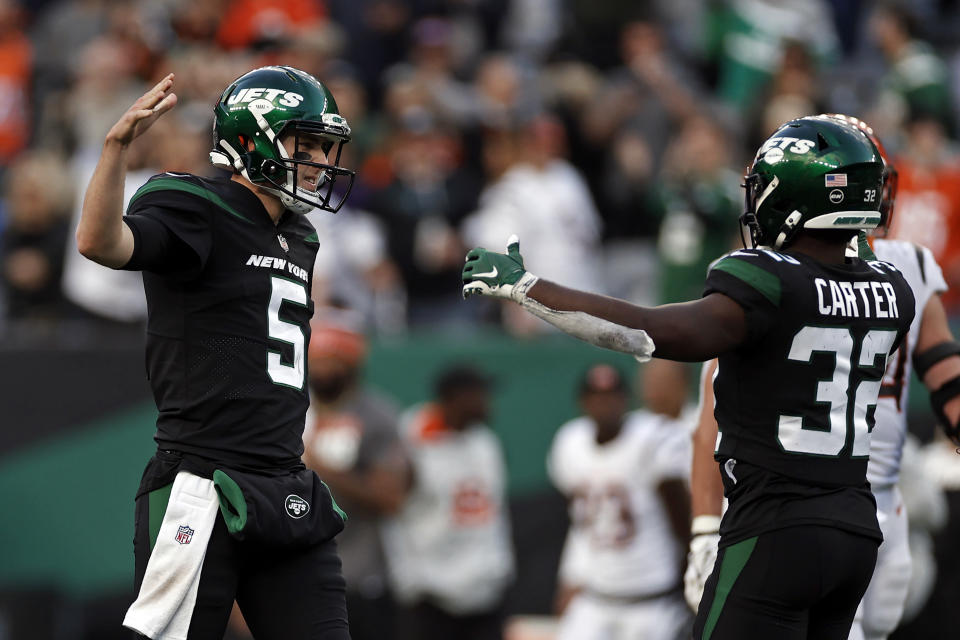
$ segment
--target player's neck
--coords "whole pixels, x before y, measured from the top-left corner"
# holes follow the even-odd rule
[[[261,202],[274,224],[278,223],[284,212],[285,208],[279,199],[275,196],[251,182],[239,174],[234,173],[231,177],[232,180],[237,182],[250,189]]]
[[[828,240],[806,233],[801,233],[787,249],[787,253],[799,253],[810,257],[822,263],[833,264],[841,264],[845,263],[846,242],[839,243],[832,239]]]
[[[597,424],[597,428],[595,436],[598,445],[602,445],[615,439],[620,433],[622,429],[622,421],[616,422],[616,424],[604,425]]]

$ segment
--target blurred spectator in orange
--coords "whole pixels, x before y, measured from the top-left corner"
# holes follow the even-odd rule
[[[504,617],[504,599],[515,569],[506,501],[506,470],[501,445],[488,425],[491,381],[481,372],[469,366],[455,365],[444,369],[436,379],[433,401],[412,407],[401,417],[401,436],[412,462],[412,484],[405,504],[388,525],[385,538],[389,571],[400,606],[398,636],[403,640],[501,640]]]
[[[956,133],[949,73],[943,61],[930,45],[918,37],[918,23],[911,9],[902,3],[884,2],[879,5],[871,17],[869,27],[873,38],[890,67],[883,81],[878,105],[875,109],[878,117],[870,116],[870,122],[887,130],[903,123],[911,111],[922,111],[936,118],[950,137]]]
[[[173,0],[170,4],[170,23],[180,44],[187,45],[194,43],[209,43],[215,41],[223,17],[231,0]]]
[[[0,169],[8,165],[27,143],[31,128],[29,90],[31,78],[32,48],[30,41],[23,33],[23,12],[16,0],[0,0]]]
[[[2,236],[2,279],[6,289],[9,316],[11,320],[54,321],[65,315],[66,303],[61,290],[61,281],[64,253],[70,229],[69,219],[75,193],[66,165],[58,155],[45,152],[29,152],[17,157],[4,177],[4,212],[7,220]]]
[[[229,50],[246,48],[259,49],[272,46],[300,31],[313,27],[324,19],[326,15],[325,4],[319,0],[231,0],[222,17],[216,39],[223,48]]]
[[[940,119],[934,114],[915,112],[906,126],[905,145],[895,162],[899,175],[899,187],[896,206],[890,230],[891,237],[910,241],[930,248],[943,270],[945,278],[950,288],[942,297],[945,306],[952,314],[960,311],[960,199],[960,159],[951,148]]]
[[[409,468],[399,437],[397,422],[400,413],[391,401],[362,383],[362,371],[367,355],[367,342],[347,312],[328,310],[326,317],[315,323],[308,351],[311,403],[304,438],[304,463],[324,478],[339,504],[349,515],[349,526],[336,538],[347,586],[347,605],[351,637],[355,640],[391,640],[394,628],[394,600],[389,588],[381,535],[382,518],[396,513],[402,507],[409,483]]]
[[[558,119],[550,114],[542,114],[514,129],[490,132],[484,141],[484,160],[489,180],[481,196],[479,209],[465,220],[462,227],[463,236],[470,246],[502,247],[511,234],[519,234],[527,260],[536,264],[547,279],[569,283],[572,287],[601,293],[605,289],[600,272],[600,235],[602,224],[591,194],[581,174],[566,158],[565,132]],[[548,325],[528,314],[515,313],[511,306],[503,306],[504,320],[509,330],[520,335],[549,330]]]

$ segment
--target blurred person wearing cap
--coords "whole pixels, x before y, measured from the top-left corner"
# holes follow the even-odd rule
[[[338,538],[338,548],[347,585],[346,597],[351,637],[355,640],[387,640],[393,637],[394,605],[388,586],[381,537],[381,518],[396,513],[402,505],[408,485],[408,465],[397,432],[398,411],[391,400],[363,384],[361,377],[368,350],[364,335],[344,323],[315,323],[308,351],[311,404],[304,436],[304,463],[321,476],[337,497],[338,502],[349,515],[349,524]]]
[[[645,368],[644,377],[648,409],[630,411],[630,390],[622,374],[611,365],[599,364],[589,367],[578,386],[578,396],[583,415],[562,425],[554,438],[546,466],[555,486],[569,498],[571,523],[561,560],[557,604],[561,619],[556,640],[624,640],[640,638],[647,640],[677,640],[690,632],[692,617],[683,602],[681,587],[689,525],[689,493],[686,482],[690,455],[689,430],[680,419],[686,392],[686,384],[675,385],[674,368],[684,365],[656,360]]]
[[[499,441],[488,426],[491,379],[470,366],[454,365],[443,370],[435,380],[434,400],[410,408],[401,419],[401,435],[412,462],[411,488],[406,503],[387,528],[387,557],[396,596],[400,604],[398,638],[405,640],[498,640],[503,637],[503,600],[515,572],[506,501],[506,468]]]

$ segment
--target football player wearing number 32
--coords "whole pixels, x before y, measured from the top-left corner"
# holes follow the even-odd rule
[[[845,257],[846,246],[857,231],[876,227],[882,215],[878,209],[884,167],[879,151],[859,127],[813,115],[786,123],[761,146],[745,179],[746,209],[741,219],[750,236],[751,248],[734,252],[712,266],[701,300],[649,309],[543,281],[525,270],[516,241],[509,244],[507,255],[472,249],[463,271],[464,293],[507,297],[565,331],[594,344],[646,357],[702,362],[719,356],[716,384],[716,417],[723,435],[717,454],[729,507],[720,528],[720,550],[695,620],[694,637],[700,640],[756,638],[846,640],[858,604],[870,580],[882,538],[866,474],[873,415],[887,358],[901,343],[914,316],[914,297],[904,278],[892,264]]]
[[[341,146],[350,139],[350,129],[328,89],[309,74],[289,67],[263,67],[235,79],[215,104],[212,163],[232,173],[215,179],[171,172],[153,177],[136,192],[123,216],[122,203],[127,148],[157,119],[176,105],[172,73],[136,101],[107,134],[100,159],[86,192],[76,241],[82,255],[108,267],[142,271],[149,311],[146,348],[148,374],[159,412],[155,437],[159,449],[145,469],[135,504],[135,573],[138,595],[123,624],[148,638],[220,639],[235,599],[256,638],[349,638],[342,572],[333,539],[345,520],[325,485],[302,465],[302,435],[308,402],[306,356],[312,310],[310,288],[317,243],[315,230],[303,215],[316,207],[336,212],[353,182],[353,172],[338,166]]]
[[[878,517],[884,539],[871,582],[856,615],[849,640],[884,640],[897,627],[904,609],[911,577],[911,562],[908,535],[908,517],[898,486],[901,458],[907,431],[906,415],[911,368],[916,368],[919,377],[930,390],[933,407],[948,436],[960,445],[960,432],[957,427],[960,410],[960,346],[954,341],[939,295],[947,288],[939,266],[928,249],[906,242],[884,238],[894,211],[897,182],[897,173],[870,127],[855,118],[835,115],[839,120],[854,124],[866,132],[883,155],[887,169],[880,207],[883,218],[874,236],[872,250],[876,257],[896,265],[911,286],[918,311],[906,338],[894,356],[889,359],[875,411],[876,424],[872,432],[867,477],[877,502]],[[722,507],[722,484],[713,461],[718,425],[714,418],[712,380],[715,362],[704,364],[700,419],[694,438],[694,455],[691,482],[693,523],[685,590],[688,602],[695,610],[700,602],[705,580],[714,566]],[[861,256],[869,247],[858,243]]]

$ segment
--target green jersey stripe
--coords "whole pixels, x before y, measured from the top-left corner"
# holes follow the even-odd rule
[[[858,243],[858,256],[862,259],[872,261],[878,260],[876,256],[869,244],[866,233],[862,231],[858,234],[857,245]]]
[[[753,552],[758,538],[755,536],[726,548],[723,552],[723,557],[715,593],[705,624],[702,640],[709,640],[716,625],[729,593]]]
[[[347,515],[337,503],[334,497],[332,492],[327,484],[321,480],[321,482],[327,490],[330,495],[333,508],[343,521],[345,522],[349,519]]]
[[[151,552],[154,547],[164,518],[172,488],[172,483],[148,493],[149,529],[149,539]]]
[[[727,258],[716,264],[713,269],[723,271],[739,279],[753,288],[763,295],[775,306],[779,306],[781,294],[780,282],[777,276],[759,267],[736,258]]]
[[[250,219],[232,207],[216,193],[195,184],[174,178],[160,178],[151,181],[142,186],[132,197],[128,206],[132,205],[139,197],[152,192],[164,190],[180,191],[204,198],[222,209],[231,215],[248,223],[253,223]]]

